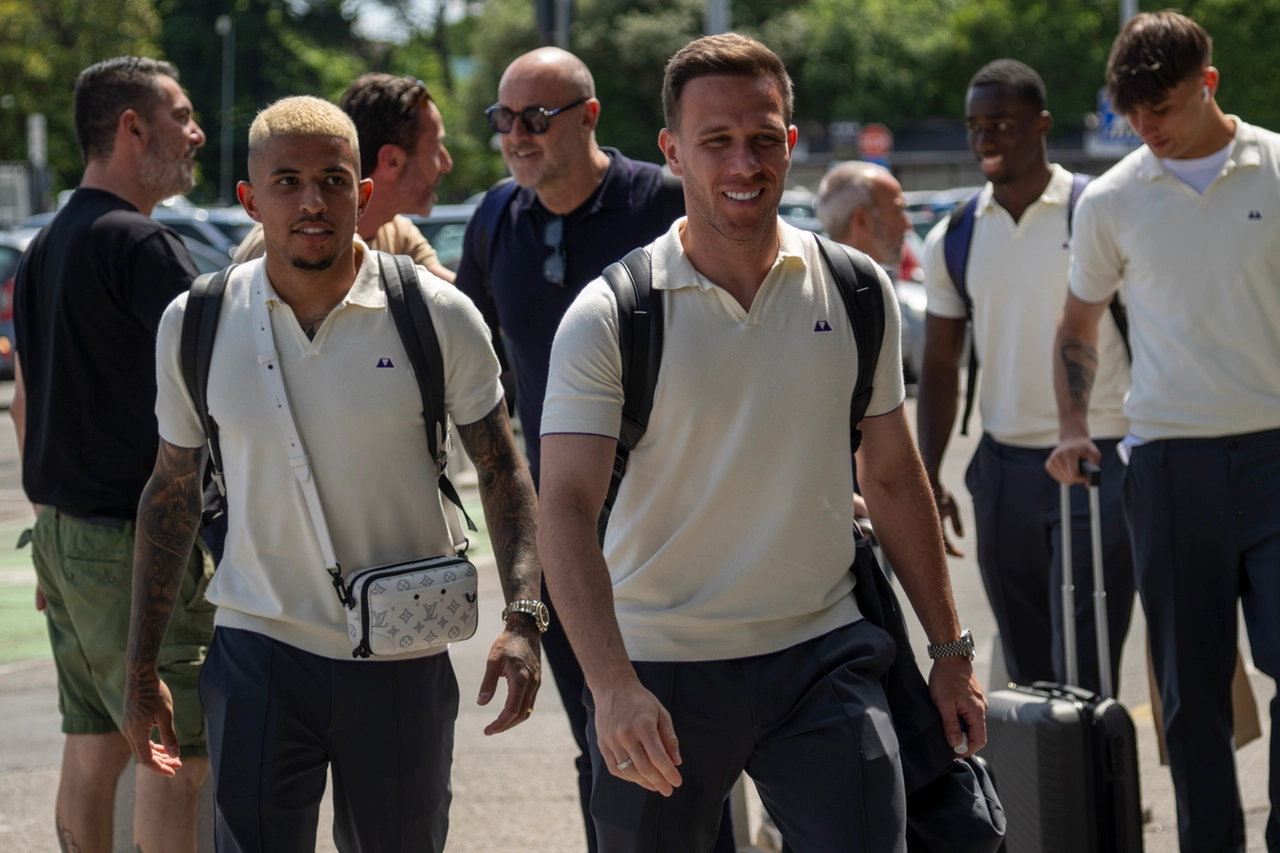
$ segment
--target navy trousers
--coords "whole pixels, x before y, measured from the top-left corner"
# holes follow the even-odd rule
[[[459,688],[447,653],[404,661],[333,660],[315,655],[257,633],[219,627],[200,675],[200,692],[205,712],[215,800],[215,841],[219,853],[298,853],[315,850],[319,806],[330,766],[333,774],[334,840],[341,853],[440,853],[444,848],[451,797],[450,773]]]
[[[680,745],[682,785],[668,798],[610,774],[595,740],[594,713],[588,729],[595,772],[592,811],[602,853],[707,853],[713,849],[722,824],[723,803],[744,769],[753,779],[789,848],[799,853],[903,853],[905,849],[905,798],[897,744],[880,678],[897,651],[890,635],[864,619],[819,637],[772,654],[737,659],[696,662],[637,662],[633,665],[640,680],[670,712]]]
[[[1280,430],[1217,438],[1154,441],[1133,450],[1123,495],[1133,537],[1137,581],[1150,629],[1155,674],[1164,706],[1164,727],[1177,805],[1180,845],[1183,853],[1226,853],[1245,850],[1245,831],[1234,760],[1231,694],[1238,638],[1237,601],[1242,605],[1255,665],[1272,678],[1280,677]],[[1280,698],[1272,699],[1269,796],[1273,807],[1265,832],[1268,851],[1280,853],[1280,825],[1275,808],[1280,802]]]
[[[977,557],[986,592],[996,620],[1010,679],[1023,685],[1038,681],[1065,682],[1064,617],[1061,592],[1062,576],[1060,488],[1043,467],[1052,449],[1022,448],[1001,444],[985,434],[967,470],[966,483],[975,503]],[[1118,694],[1121,650],[1131,621],[1135,585],[1130,543],[1121,505],[1124,468],[1116,453],[1117,440],[1097,441],[1103,456],[1101,490],[1103,559],[1109,617],[1108,626],[1113,687]],[[1087,490],[1081,485],[1071,489],[1072,544],[1079,671],[1078,685],[1097,692],[1100,685],[1093,598],[1093,582]]]

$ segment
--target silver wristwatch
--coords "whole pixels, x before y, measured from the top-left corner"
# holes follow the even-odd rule
[[[945,657],[956,656],[964,656],[971,662],[975,656],[975,648],[970,629],[965,629],[957,641],[939,644],[928,644],[927,652],[930,659],[934,660]]]
[[[543,602],[535,600],[516,600],[509,603],[502,611],[501,618],[505,622],[510,614],[521,613],[533,616],[536,626],[540,633],[545,633],[550,623],[550,615],[549,610]]]

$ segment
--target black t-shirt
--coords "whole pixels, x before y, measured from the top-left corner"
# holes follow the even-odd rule
[[[684,211],[683,197],[678,188],[664,188],[661,166],[629,159],[613,148],[601,148],[611,156],[611,164],[595,192],[574,211],[564,216],[564,245],[567,264],[563,288],[547,282],[542,273],[544,262],[553,249],[544,243],[543,228],[555,216],[542,205],[533,189],[522,187],[515,192],[491,237],[492,268],[485,277],[486,260],[481,258],[480,217],[474,215],[467,229],[456,285],[474,301],[491,327],[500,327],[511,344],[517,383],[516,399],[535,485],[540,475],[540,424],[548,376],[552,343],[560,321],[580,291],[607,267],[635,248],[650,243],[665,232]]]
[[[166,307],[198,274],[179,236],[112,193],[81,188],[30,244],[15,275],[15,336],[27,397],[23,482],[28,499],[79,514],[132,519],[155,462],[159,441],[156,414],[155,342],[159,322]]]

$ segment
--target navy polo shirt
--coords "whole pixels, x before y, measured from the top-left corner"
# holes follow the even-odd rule
[[[655,164],[630,160],[615,149],[603,148],[612,161],[596,191],[575,210],[565,216],[564,248],[568,265],[563,288],[545,281],[542,271],[545,259],[555,250],[543,244],[544,225],[556,216],[543,206],[534,190],[522,186],[515,192],[491,237],[492,268],[487,280],[483,270],[488,260],[480,255],[480,216],[474,216],[468,226],[456,283],[480,309],[491,328],[501,328],[511,345],[517,384],[517,406],[526,441],[532,475],[537,484],[540,470],[539,436],[552,344],[559,322],[580,291],[609,265],[635,248],[650,243],[667,230],[673,220],[684,214],[683,195],[667,188],[665,203],[661,168]]]

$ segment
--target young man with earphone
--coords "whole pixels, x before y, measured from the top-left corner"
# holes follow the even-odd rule
[[[1211,63],[1211,38],[1197,23],[1173,11],[1131,18],[1113,45],[1106,76],[1113,102],[1146,144],[1087,186],[1076,213],[1070,291],[1054,345],[1061,442],[1046,466],[1060,482],[1080,482],[1079,461],[1100,459],[1086,419],[1098,364],[1098,332],[1112,294],[1123,284],[1130,320],[1133,384],[1124,408],[1131,426],[1120,448],[1128,459],[1123,499],[1132,536],[1136,578],[1148,622],[1177,804],[1181,851],[1244,851],[1246,842],[1240,795],[1234,776],[1231,683],[1236,664],[1237,608],[1242,604],[1255,664],[1273,679],[1280,675],[1280,439],[1280,136],[1223,113],[1214,99],[1221,77]],[[1280,754],[1274,734],[1280,703],[1272,703],[1270,800],[1280,804]],[[1273,809],[1266,828],[1267,850],[1280,852],[1280,819]]]

